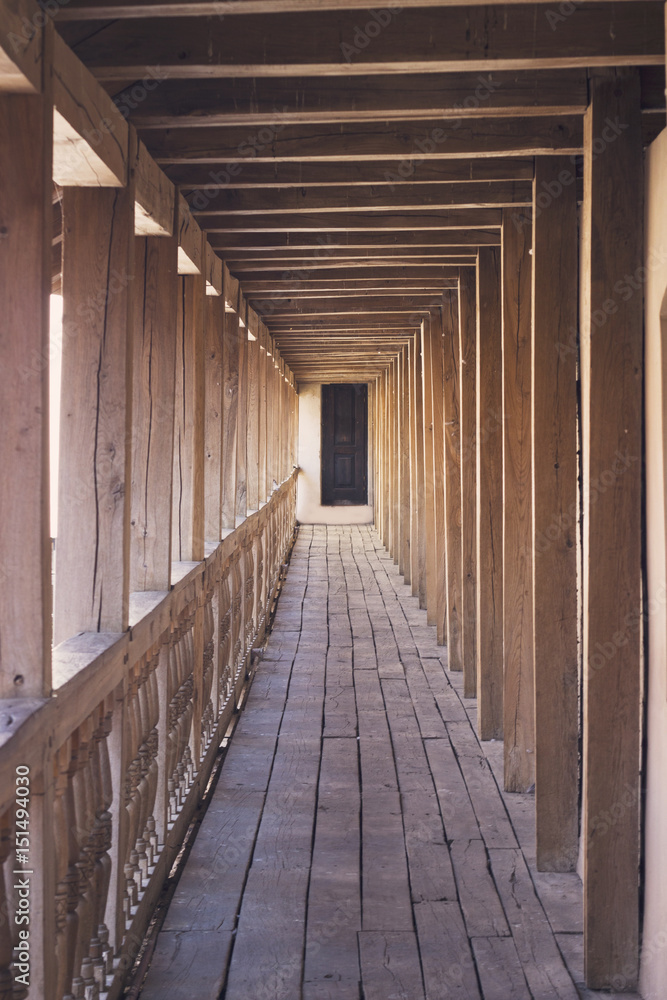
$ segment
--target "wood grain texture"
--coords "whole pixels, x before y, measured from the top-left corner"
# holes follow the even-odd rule
[[[226,311],[224,319],[223,356],[223,435],[222,458],[222,529],[235,528],[236,520],[238,407],[239,383],[239,325],[236,313]]]
[[[205,535],[204,510],[204,447],[205,395],[204,334],[205,282],[202,273],[178,277],[178,300],[176,354],[176,393],[174,435],[174,457],[172,531],[172,560],[177,561],[203,560]]]
[[[171,576],[172,460],[174,433],[175,381],[177,306],[177,243],[174,237],[145,237],[136,239],[135,252],[133,367],[133,435],[131,515],[130,591],[169,590]]]
[[[236,486],[236,520],[246,517],[248,506],[247,501],[248,405],[249,400],[248,369],[248,343],[246,326],[239,325],[238,388],[237,426],[237,447],[236,451],[237,463]],[[278,423],[276,427],[282,436],[284,431],[281,412]],[[278,482],[282,482],[282,477],[278,477]]]
[[[222,485],[222,463],[223,367],[224,301],[223,297],[205,295],[205,377],[204,492],[205,536],[208,541],[218,541],[221,537]]]
[[[132,400],[131,365],[133,302],[131,291],[134,252],[133,193],[131,186],[123,189],[65,188],[63,203],[63,338],[60,443],[58,537],[53,640],[57,643],[81,631],[124,632],[128,622],[129,576],[130,451],[128,447]]]
[[[579,763],[578,758],[577,539],[577,354],[576,345],[578,280],[577,209],[574,185],[563,186],[557,177],[569,167],[565,158],[537,158],[535,170],[533,220],[532,352],[533,464],[533,556],[537,865],[540,870],[572,871],[577,864]],[[561,190],[556,199],[548,193]]]
[[[635,980],[638,958],[638,916],[637,869],[639,858],[638,809],[630,807],[608,831],[599,820],[632,790],[634,803],[641,801],[639,752],[641,671],[642,350],[643,308],[642,294],[615,295],[615,283],[626,274],[632,275],[643,262],[642,167],[638,75],[630,71],[602,74],[594,80],[591,106],[586,116],[585,198],[583,219],[582,344],[581,356],[584,475],[584,900],[585,960],[586,979],[591,987],[604,987],[620,974],[630,987]],[[594,156],[609,118],[628,124],[613,144],[613,155]],[[609,314],[608,298],[618,307]],[[609,190],[619,192],[611,204]]]
[[[445,498],[444,508],[446,543],[446,619],[448,663],[449,670],[458,671],[463,670],[462,629],[462,585],[461,486],[460,388],[460,339],[458,301],[458,291],[443,295],[442,326],[444,356],[443,379],[444,405],[444,442]]]
[[[507,791],[527,791],[535,782],[534,687],[532,573],[531,370],[531,229],[518,225],[515,214],[509,211],[504,215],[502,256],[503,314],[503,600],[505,787]]]
[[[427,618],[429,625],[435,625],[437,620],[435,521],[435,499],[433,425],[433,404],[431,322],[430,315],[422,324],[421,339],[421,346],[423,361],[422,372],[424,465],[425,520],[424,525],[425,551],[425,587]]]
[[[503,451],[501,257],[498,248],[479,248],[477,292],[476,370],[477,374],[476,427],[477,456],[476,461],[476,547],[477,576],[476,589],[477,629],[477,693],[479,737],[484,740],[501,739],[503,735],[503,531],[502,484]]]
[[[438,644],[444,644],[446,635],[447,606],[446,573],[445,473],[444,375],[444,346],[442,316],[442,308],[432,311],[429,325],[432,384],[432,411],[433,431],[432,435],[434,492],[434,535],[435,613]]]
[[[459,300],[460,343],[460,426],[461,448],[461,536],[462,552],[461,561],[462,597],[461,611],[462,627],[462,654],[465,697],[475,697],[477,688],[477,665],[476,642],[477,619],[476,600],[476,357],[476,273],[472,268],[460,269]]]
[[[0,482],[0,503],[4,525],[0,541],[1,612],[0,617],[0,698],[47,697],[51,694],[51,529],[49,515],[49,475],[48,471],[49,305],[52,225],[50,152],[52,147],[50,102],[48,87],[43,96],[0,93],[0,176],[0,215],[4,232],[0,245],[0,299],[3,304],[3,332],[0,342],[0,417],[4,431],[0,440],[0,457],[4,473]]]

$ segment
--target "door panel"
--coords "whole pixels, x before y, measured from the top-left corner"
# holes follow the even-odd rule
[[[330,384],[322,386],[322,505],[365,505],[367,501],[367,384]]]

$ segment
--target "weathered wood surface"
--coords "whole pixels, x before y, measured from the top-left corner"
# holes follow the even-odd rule
[[[461,536],[462,552],[461,563],[462,597],[461,613],[462,623],[462,648],[464,691],[466,697],[474,697],[477,689],[476,676],[477,663],[476,646],[477,615],[476,606],[476,370],[476,271],[471,268],[461,268],[460,272],[459,293],[460,347],[460,427],[461,449]]]
[[[449,670],[461,671],[463,667],[462,634],[462,581],[461,502],[461,455],[462,445],[460,433],[460,343],[458,297],[458,289],[443,294],[442,319],[442,339],[444,351],[443,378],[444,410],[444,454],[446,561],[446,627]]]
[[[556,157],[535,160],[535,198],[554,188],[554,181],[563,189],[558,198],[541,208],[537,201],[533,205],[532,370],[532,407],[533,525],[532,558],[534,614],[536,821],[538,867],[547,871],[574,871],[578,855],[578,802],[579,752],[577,615],[577,484],[578,480],[577,387],[578,352],[576,346],[578,277],[577,258],[577,200],[573,185],[562,186],[556,178],[568,168],[567,160]]]
[[[205,540],[217,542],[221,538],[222,486],[222,456],[223,372],[224,302],[222,296],[206,295],[204,308],[205,338],[205,392],[204,463],[204,496]]]
[[[531,410],[531,250],[532,229],[519,224],[515,213],[504,209],[503,238],[503,448],[503,602],[505,786],[508,791],[527,791],[535,782],[533,595],[531,549],[532,537]]]
[[[237,465],[238,412],[239,398],[239,326],[238,317],[235,312],[226,312],[224,318],[223,355],[223,433],[222,456],[222,529],[234,528],[236,523]]]
[[[385,1000],[394,993],[411,1000],[439,1000],[444,995],[477,1000],[527,1000],[532,997],[575,999],[576,990],[534,887],[499,790],[459,696],[439,659],[419,652],[436,648],[436,634],[372,528],[301,527],[279,603],[273,631],[224,763],[221,777],[162,930],[144,991],[147,1000],[157,1000],[168,988],[175,1000],[196,995],[215,1000],[222,985],[228,1000],[245,1000],[250,996],[302,996],[311,1000]],[[575,925],[582,883],[571,873],[565,897],[561,885],[551,887],[555,926]],[[219,948],[203,949],[216,927],[222,936]],[[177,941],[191,977],[185,986]]]
[[[584,785],[587,789],[583,819],[585,890],[586,974],[592,986],[604,987],[621,975],[630,987],[636,979],[638,956],[638,920],[639,806],[641,795],[642,616],[647,614],[641,576],[643,295],[615,295],[615,282],[643,266],[642,166],[638,76],[634,71],[601,73],[593,82],[591,107],[585,118],[586,145],[581,297],[582,343],[581,347],[584,504]],[[628,124],[613,146],[613,156],[595,156],[608,117]],[[613,816],[629,793],[633,804],[610,828],[600,820],[610,809]],[[607,192],[612,188],[619,193],[610,207]]]

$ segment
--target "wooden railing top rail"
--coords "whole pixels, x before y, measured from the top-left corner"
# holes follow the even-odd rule
[[[14,775],[17,764],[26,765],[37,775],[43,771],[49,750],[60,746],[106,696],[115,689],[132,667],[178,619],[184,609],[217,579],[224,564],[271,513],[274,505],[288,490],[296,475],[295,470],[275,491],[270,501],[251,514],[236,528],[228,531],[217,546],[208,546],[205,558],[202,562],[177,564],[184,572],[168,592],[144,592],[131,594],[130,627],[126,633],[82,633],[63,642],[53,650],[54,693],[50,699],[22,699],[0,700],[0,815],[14,801],[15,791]]]

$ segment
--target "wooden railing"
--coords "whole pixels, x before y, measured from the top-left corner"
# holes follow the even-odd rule
[[[296,481],[292,474],[259,511],[250,515],[199,563],[174,564],[179,579],[169,592],[133,594],[130,632],[123,634],[81,634],[54,649],[54,697],[44,701],[0,702],[0,873],[0,999],[93,1000],[118,997],[141,944],[159,893],[207,783],[218,750],[251,673],[251,649],[263,643],[272,597],[294,532]],[[24,906],[29,919],[18,923],[14,914]]]

